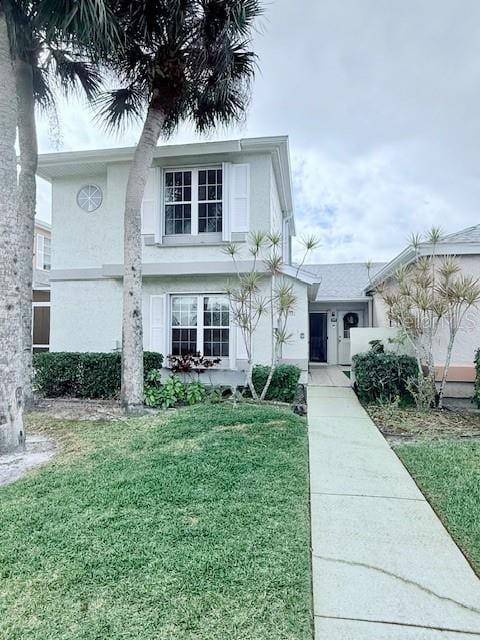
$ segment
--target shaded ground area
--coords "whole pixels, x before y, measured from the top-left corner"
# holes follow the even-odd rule
[[[290,411],[267,407],[222,405],[197,407],[137,419],[105,422],[54,420],[46,413],[29,416],[29,429],[57,441],[60,452],[49,464],[17,482],[0,489],[0,636],[12,640],[121,639],[154,638],[158,639],[311,640],[311,588],[309,546],[307,443],[305,422]]]

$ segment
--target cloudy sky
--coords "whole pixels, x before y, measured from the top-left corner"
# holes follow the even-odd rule
[[[473,0],[269,0],[255,45],[261,67],[254,85],[252,102],[245,125],[214,136],[219,138],[289,134],[291,148],[298,235],[315,231],[322,241],[313,259],[317,262],[339,262],[389,259],[404,247],[410,232],[421,232],[436,224],[448,232],[480,223],[480,1]],[[82,101],[73,101],[59,109],[59,129],[44,119],[39,126],[41,152],[132,145],[139,135],[133,128],[119,138],[108,135],[92,122],[91,114]],[[45,184],[41,184],[39,198],[39,216],[49,218],[49,192]],[[198,140],[189,129],[183,130],[170,142]]]

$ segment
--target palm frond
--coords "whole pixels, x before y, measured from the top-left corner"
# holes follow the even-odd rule
[[[146,103],[145,95],[134,85],[133,85],[109,91],[103,92],[97,97],[94,103],[97,110],[97,119],[103,122],[107,130],[112,132],[116,130],[122,130],[130,122],[138,122],[142,117],[145,111]]]

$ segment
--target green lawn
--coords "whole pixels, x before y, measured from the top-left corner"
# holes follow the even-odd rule
[[[396,451],[438,514],[453,537],[469,559],[480,576],[480,441],[476,439],[463,440],[444,439],[442,440],[427,440],[395,447]]]
[[[0,489],[0,637],[10,640],[118,640],[251,640],[312,640],[308,499],[307,442],[305,422],[287,410],[243,405],[236,408],[224,405],[196,407],[154,417],[106,423],[58,422],[38,414],[30,418],[32,428],[56,436],[63,451],[51,464],[12,485]]]

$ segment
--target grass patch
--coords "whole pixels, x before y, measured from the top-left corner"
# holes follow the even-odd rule
[[[296,640],[311,639],[311,614],[307,454],[306,427],[304,421],[288,411],[269,407],[200,406],[153,417],[106,423],[56,421],[38,414],[30,418],[30,428],[56,438],[62,451],[54,462],[16,483],[0,489],[0,636],[13,640],[126,640],[131,639],[194,640]]]
[[[480,441],[475,439],[463,440],[444,439],[412,443],[395,447],[396,452],[404,463],[424,494],[430,502],[457,543],[469,559],[476,571],[480,576],[480,520],[478,516],[480,512]]]

